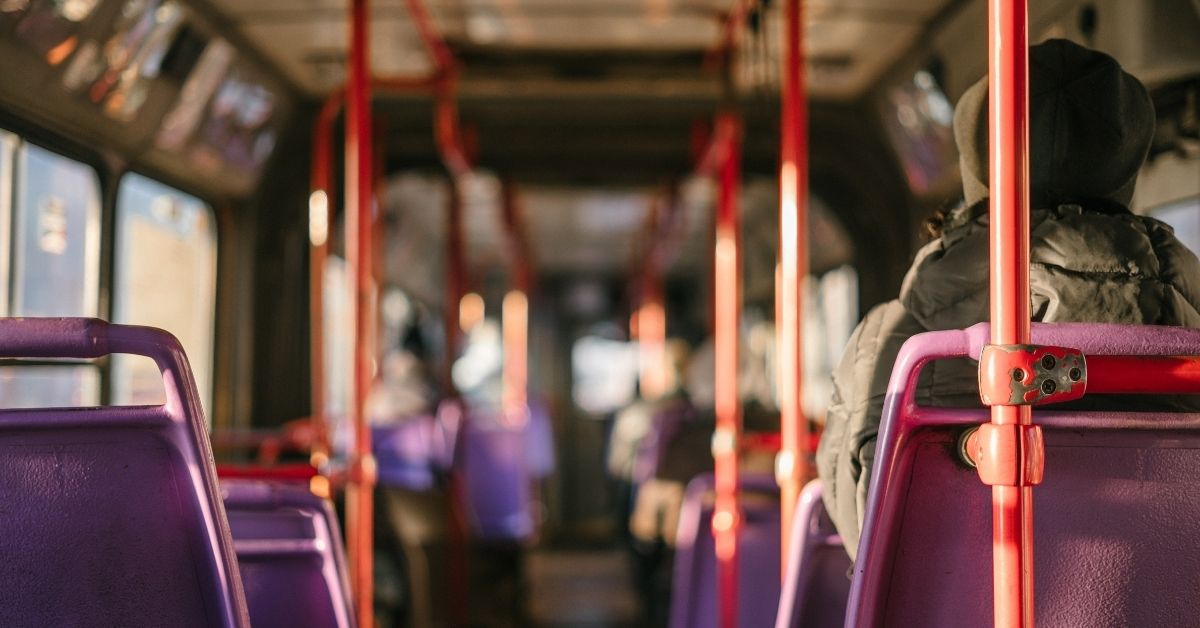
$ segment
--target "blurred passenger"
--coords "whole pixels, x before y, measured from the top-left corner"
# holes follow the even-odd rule
[[[668,364],[665,390],[660,396],[653,398],[646,397],[640,389],[638,399],[617,413],[609,437],[606,459],[606,467],[609,474],[620,486],[618,491],[626,501],[632,498],[632,488],[641,444],[651,431],[655,416],[676,408],[691,408],[681,382],[688,357],[688,348],[682,340],[667,341],[666,349]],[[628,518],[629,510],[627,503],[623,513]]]
[[[426,349],[418,327],[414,323],[403,335],[399,345],[386,352],[367,401],[367,410],[373,433],[373,446],[380,470],[376,496],[376,611],[381,625],[421,627],[447,626],[449,605],[447,564],[448,558],[449,496],[441,477],[448,464],[445,443],[434,415],[435,393],[425,365]]]
[[[1030,110],[1031,288],[1033,320],[1043,322],[1082,322],[1200,326],[1200,261],[1175,238],[1172,229],[1158,220],[1133,214],[1129,208],[1136,180],[1154,135],[1155,113],[1145,87],[1108,56],[1063,40],[1052,40],[1030,48]],[[959,150],[965,202],[933,226],[936,239],[920,250],[903,283],[898,299],[873,308],[853,333],[834,378],[834,390],[817,461],[825,485],[824,500],[852,558],[857,552],[886,387],[899,349],[908,337],[926,331],[964,328],[989,318],[988,147],[988,99],[986,78],[969,88],[955,108],[954,131]],[[929,405],[967,407],[978,406],[977,366],[969,360],[960,360],[924,370],[916,397]]]

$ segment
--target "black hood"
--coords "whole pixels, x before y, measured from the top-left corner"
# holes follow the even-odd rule
[[[1037,207],[1099,200],[1129,206],[1137,176],[1153,137],[1155,121],[1154,107],[1142,82],[1124,71],[1112,57],[1061,39],[1054,39],[1030,48],[1030,176],[1031,200]],[[955,109],[954,132],[959,151],[965,203],[972,206],[988,196],[988,87],[987,76],[966,91]]]

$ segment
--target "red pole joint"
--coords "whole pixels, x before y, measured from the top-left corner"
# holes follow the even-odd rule
[[[981,401],[988,406],[1015,406],[1033,404],[1059,403],[1083,398],[1087,387],[1087,365],[1084,355],[1079,350],[1061,347],[1028,345],[989,345],[983,348],[979,365],[979,384]]]
[[[1044,476],[1044,441],[1041,426],[1032,425],[1002,424],[987,423],[980,426],[967,440],[966,451],[969,461],[974,463],[982,482],[990,486],[1028,487],[1040,484]]]

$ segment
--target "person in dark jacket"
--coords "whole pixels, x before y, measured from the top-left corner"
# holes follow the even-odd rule
[[[1093,322],[1200,327],[1200,263],[1163,222],[1129,211],[1136,178],[1149,149],[1155,123],[1154,108],[1143,85],[1108,56],[1064,40],[1051,40],[1030,49],[1030,100],[1031,288],[1032,319],[1041,322]],[[988,88],[986,78],[968,89],[955,108],[954,124],[965,202],[945,218],[939,237],[920,250],[902,285],[899,298],[872,308],[851,336],[840,365],[833,374],[834,390],[817,459],[826,505],[852,559],[856,557],[887,383],[900,346],[912,335],[926,331],[964,328],[989,318],[988,166]],[[977,367],[973,361],[957,360],[928,365],[920,378],[917,399],[926,406],[978,407]]]

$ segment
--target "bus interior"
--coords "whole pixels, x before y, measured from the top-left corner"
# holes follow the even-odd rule
[[[0,582],[20,582],[26,569],[62,572],[41,592],[0,593],[4,625],[524,626],[549,627],[842,626],[852,567],[810,481],[832,391],[830,375],[861,318],[897,295],[933,216],[963,203],[953,105],[989,68],[989,21],[995,0],[0,0],[0,453],[2,549],[17,557]],[[1129,209],[1166,222],[1183,245],[1200,252],[1200,3],[1195,0],[1015,0],[1026,11],[1028,44],[1060,38],[1109,54],[1146,86],[1155,110],[1154,136]],[[193,572],[150,548],[91,563],[20,548],[56,504],[80,510],[44,533],[60,549],[102,537],[187,544],[197,583],[214,606],[192,607],[181,597],[96,609]],[[70,408],[54,425],[93,421],[76,440],[38,440],[45,408]],[[1169,446],[1192,450],[1200,415],[1181,415]],[[1160,344],[1183,356],[1200,354],[1200,335],[1164,336]],[[1083,625],[1067,604],[1037,611],[1048,625]],[[1200,479],[1182,479],[1178,491],[1155,498],[1200,504]],[[123,511],[111,504],[164,491],[176,500]],[[1176,573],[1175,596],[1195,591],[1195,574]],[[1096,585],[1142,591],[1139,575]],[[790,599],[786,592],[806,586],[827,603]],[[1060,338],[1086,346],[1090,334],[1067,329]],[[144,441],[131,426],[165,421]],[[203,518],[201,540],[183,538]],[[807,619],[782,618],[807,603]]]

